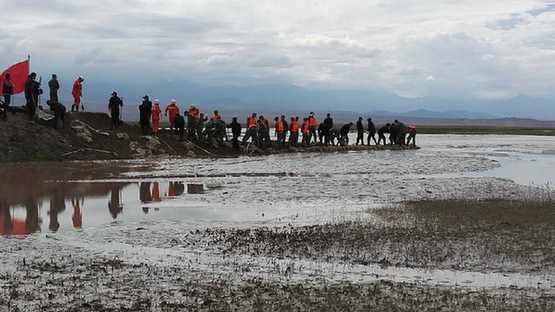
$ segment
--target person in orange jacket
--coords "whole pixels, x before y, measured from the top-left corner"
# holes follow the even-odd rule
[[[80,202],[78,197],[73,197],[71,200],[72,205],[74,210],[72,215],[72,219],[73,227],[76,229],[81,229],[82,227],[82,220],[81,205],[83,203],[83,199],[81,199],[81,204]]]
[[[290,144],[295,145],[297,145],[298,141],[299,133],[299,117],[291,117],[290,128],[290,133],[289,140]]]
[[[175,99],[174,98],[166,108],[165,111],[165,115],[168,116],[168,121],[170,125],[170,130],[174,130],[175,117],[180,111]]]
[[[216,110],[213,112],[213,116],[209,119],[213,121],[218,121],[222,119],[222,118],[218,110]]]
[[[301,131],[303,135],[302,143],[305,145],[309,145],[310,143],[309,125],[308,118],[304,118],[301,127]]]
[[[154,104],[152,108],[152,112],[151,116],[152,120],[152,129],[155,136],[159,135],[160,124],[160,120],[161,110],[159,104],[159,100],[155,99]]]
[[[244,145],[250,138],[252,138],[252,142],[257,145],[258,139],[258,135],[257,130],[258,132],[257,117],[256,119],[257,114],[256,113],[252,113],[252,115],[247,118],[247,123],[246,121],[247,126],[247,130],[244,137],[242,141]]]
[[[283,120],[277,117],[276,116],[274,120],[275,122],[275,130],[277,138],[277,141],[278,145],[286,143],[285,142],[285,126]]]
[[[161,202],[160,191],[160,189],[159,182],[153,182],[152,195],[152,200],[155,202]]]
[[[317,127],[317,120],[315,116],[314,112],[310,112],[308,119],[309,134],[308,143],[310,144],[312,138],[314,138],[314,143],[318,142],[317,141],[317,131],[316,133]]]
[[[194,105],[190,105],[188,110],[187,121],[187,129],[188,135],[190,139],[196,139],[197,137],[197,129],[199,125],[200,121],[200,110]]]
[[[80,105],[81,107],[83,112],[84,110],[84,106],[81,106],[82,88],[82,82],[84,81],[83,77],[79,76],[74,82],[72,89],[72,95],[74,99],[74,102],[71,108],[71,112],[77,111],[76,112],[80,111],[79,110]]]

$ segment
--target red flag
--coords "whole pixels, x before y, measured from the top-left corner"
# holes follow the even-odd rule
[[[0,76],[0,90],[4,80],[6,74],[9,73],[14,87],[14,94],[20,93],[24,91],[24,85],[28,77],[29,73],[29,60],[24,61],[20,62],[13,65],[4,71]]]

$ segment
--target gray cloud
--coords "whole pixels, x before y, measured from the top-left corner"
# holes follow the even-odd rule
[[[308,86],[331,86],[349,88],[379,88],[410,96],[471,94],[477,97],[504,97],[520,94],[552,94],[552,87],[545,81],[553,81],[555,71],[552,51],[555,47],[555,4],[539,0],[429,1],[374,0],[362,1],[352,0],[319,2],[252,0],[237,2],[222,0],[174,0],[158,1],[136,0],[108,1],[23,0],[17,1],[0,0],[0,16],[5,26],[0,31],[0,59],[7,63],[15,62],[28,53],[33,55],[33,67],[38,71],[55,71],[61,74],[112,77],[134,81],[147,71],[154,79],[178,79],[239,84],[284,82]]]

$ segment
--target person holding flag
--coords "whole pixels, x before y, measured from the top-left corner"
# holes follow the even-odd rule
[[[74,82],[72,90],[72,95],[74,99],[74,103],[71,108],[71,112],[75,111],[78,112],[79,110],[79,106],[81,105],[82,89],[82,82],[84,81],[83,77],[79,76]],[[84,106],[80,106],[82,107],[82,111],[84,111]]]
[[[4,76],[4,82],[3,80],[2,90],[4,99],[4,103],[7,109],[11,103],[11,98],[13,94],[14,88],[13,84],[11,80],[11,75],[7,72]]]
[[[0,74],[0,93],[3,97],[5,109],[9,109],[9,107],[12,103],[14,95],[23,92],[25,89],[25,83],[28,78],[29,74],[29,69],[30,59],[14,64],[5,70]],[[15,113],[15,110],[12,110],[12,113]]]

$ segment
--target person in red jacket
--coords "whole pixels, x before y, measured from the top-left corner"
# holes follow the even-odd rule
[[[160,120],[161,110],[159,105],[159,101],[156,99],[152,108],[151,116],[152,120],[152,129],[155,136],[159,136]]]
[[[247,118],[247,130],[244,137],[242,141],[244,145],[251,137],[253,143],[256,144],[258,143],[258,132],[257,134],[258,129],[256,113],[252,113],[252,115]]]
[[[277,140],[278,145],[280,145],[284,142],[285,132],[285,127],[283,121],[279,117],[275,117],[274,121],[275,129]]]
[[[72,219],[73,227],[76,229],[81,229],[82,227],[82,221],[81,204],[83,203],[83,199],[81,199],[81,203],[80,204],[79,198],[76,197],[71,199],[71,202],[74,210],[73,212]]]
[[[316,134],[317,126],[317,120],[315,116],[314,112],[310,112],[310,114],[308,118],[308,128],[309,126],[308,144],[310,144],[312,138],[314,138],[314,143],[318,142],[317,141],[317,132]]]
[[[74,82],[72,89],[72,95],[74,99],[74,102],[71,108],[72,113],[74,111],[78,112],[79,110],[80,105],[83,112],[84,110],[84,106],[81,106],[82,88],[82,82],[84,81],[83,77],[78,77]]]
[[[291,117],[290,128],[290,135],[289,140],[290,144],[295,145],[297,145],[298,141],[299,133],[299,117]]]
[[[197,139],[197,128],[199,127],[200,121],[200,109],[198,108],[194,105],[190,105],[188,111],[187,118],[187,129],[188,135],[190,139],[195,140]]]
[[[209,120],[216,121],[222,120],[222,118],[218,110],[216,110],[213,112],[213,116]]]
[[[305,145],[309,145],[310,143],[309,125],[308,118],[304,118],[303,121],[301,128],[301,131],[303,135],[302,143]]]
[[[175,99],[173,99],[170,104],[166,107],[165,111],[165,115],[168,116],[168,121],[170,125],[170,130],[174,131],[174,127],[175,119],[176,115],[180,112]]]

